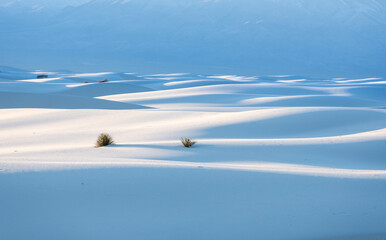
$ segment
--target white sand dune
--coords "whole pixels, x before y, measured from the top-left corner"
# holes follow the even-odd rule
[[[73,162],[69,161],[14,161],[6,163],[7,168],[12,171],[13,169],[17,170],[19,166],[28,166],[32,170],[45,169],[43,170],[65,169],[88,168],[109,167],[141,167],[164,168],[199,168],[223,170],[233,170],[250,171],[274,173],[315,176],[327,177],[348,178],[382,179],[386,179],[386,170],[372,170],[350,169],[329,168],[294,164],[270,163],[258,162],[260,163],[246,163],[242,162],[232,163],[218,163],[187,162],[156,160],[134,159],[130,159],[130,161],[89,161],[85,162],[77,161]]]
[[[28,154],[38,155],[58,151],[76,151],[92,146],[95,136],[101,132],[109,132],[117,138],[117,142],[129,146],[133,144],[146,146],[153,145],[162,147],[166,143],[177,147],[179,137],[188,136],[199,139],[200,145],[217,147],[226,146],[234,147],[293,146],[329,145],[381,141],[385,141],[386,110],[382,109],[384,105],[383,88],[370,88],[359,85],[347,87],[331,86],[331,81],[320,81],[314,82],[302,81],[290,86],[281,82],[272,83],[260,83],[257,77],[221,76],[198,77],[204,81],[184,80],[195,76],[184,74],[161,74],[147,75],[131,74],[136,80],[127,82],[120,80],[104,83],[93,83],[77,85],[71,84],[77,79],[112,76],[122,80],[122,74],[104,73],[72,74],[69,79],[68,73],[54,73],[58,76],[67,75],[61,84],[53,84],[48,81],[26,82],[22,84],[18,81],[1,83],[5,89],[14,91],[1,92],[0,111],[4,113],[0,117],[4,134],[11,136],[0,149],[0,153],[13,158],[14,152],[28,160]],[[150,156],[157,159],[157,152],[163,157],[169,157],[174,160],[176,156],[174,149],[165,155],[155,149],[147,149],[152,153],[141,154],[128,154],[129,158],[146,159]],[[230,84],[211,83],[210,79],[221,79],[234,81]],[[173,77],[169,84],[157,85],[157,79],[163,83],[166,77]],[[190,83],[193,82],[202,86],[188,86],[174,82]],[[163,87],[159,90],[152,90],[148,86]],[[152,77],[150,85],[146,77]],[[285,77],[279,76],[277,82]],[[232,160],[222,156],[226,161]],[[149,106],[155,108],[146,110]],[[38,142],[35,135],[39,135]]]
[[[380,78],[309,80],[305,77],[281,75],[251,77],[231,75],[206,76],[181,73],[143,75],[106,72],[86,74],[55,72],[45,79],[35,79],[38,72],[2,68],[0,76],[0,156],[0,208],[3,216],[13,216],[0,223],[0,239],[25,239],[26,235],[35,239],[55,239],[55,232],[66,232],[65,236],[72,239],[104,239],[116,236],[135,239],[343,239],[347,236],[362,239],[373,239],[384,236],[386,171],[386,86]],[[102,148],[94,148],[97,135],[105,131],[113,136],[116,145]],[[198,142],[190,149],[181,147],[180,137],[190,137]],[[42,226],[49,226],[49,231],[42,237]],[[105,78],[110,80],[105,83],[96,83]],[[14,229],[24,228],[23,234]],[[59,215],[62,223],[56,224]]]
[[[356,79],[344,80],[340,80],[334,81],[337,83],[345,83],[360,82],[365,82],[377,80],[382,79],[380,78],[365,78],[361,79]]]
[[[56,80],[61,80],[61,78],[42,78],[38,79],[34,78],[35,79],[27,79],[19,80],[17,81],[26,82],[32,82],[39,83],[50,82],[55,81],[56,83]]]
[[[83,97],[70,97],[65,95],[51,94],[27,93],[4,92],[0,92],[0,108],[50,108],[55,109],[59,108],[62,109],[132,109],[136,108],[140,109],[145,107],[139,105],[126,103],[122,103],[91,98]]]
[[[77,87],[73,87],[69,89],[62,92],[60,93],[67,95],[73,95],[93,97],[108,95],[113,94],[125,93],[136,92],[140,92],[151,91],[152,89],[127,83],[115,82],[108,82],[106,83],[83,84]]]

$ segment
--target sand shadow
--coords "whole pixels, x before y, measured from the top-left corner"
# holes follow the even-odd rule
[[[31,93],[9,92],[0,92],[0,109],[13,108],[32,108],[55,109],[96,109],[117,110],[140,109],[149,109],[150,107],[143,106],[134,104],[118,102],[100,99],[96,99],[91,97],[69,96],[56,93]]]

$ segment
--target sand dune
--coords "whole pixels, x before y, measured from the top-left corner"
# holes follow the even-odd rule
[[[52,94],[24,93],[20,93],[0,92],[0,108],[41,108],[64,109],[124,109],[147,108],[145,107],[133,104],[120,103],[116,102],[103,100],[84,97],[69,97],[64,95]]]
[[[229,75],[210,76],[174,73],[168,74],[82,73],[54,72],[46,79],[36,79],[33,71],[11,70],[0,72],[0,129],[4,137],[0,138],[0,177],[5,184],[0,184],[0,191],[8,194],[1,196],[0,201],[3,213],[22,212],[12,204],[20,198],[16,188],[19,176],[27,187],[39,182],[40,188],[54,196],[81,196],[73,181],[99,197],[94,203],[98,206],[84,211],[84,205],[75,206],[67,201],[61,202],[62,208],[84,213],[77,218],[91,223],[93,231],[83,229],[78,232],[99,240],[106,231],[106,221],[95,231],[98,220],[85,217],[106,206],[105,192],[112,192],[123,201],[115,203],[125,215],[115,214],[112,223],[137,222],[141,217],[145,220],[135,228],[147,232],[149,225],[153,228],[159,224],[151,222],[155,215],[167,220],[162,229],[173,233],[177,222],[181,230],[181,238],[187,231],[199,239],[208,239],[183,222],[187,214],[202,220],[196,223],[201,229],[211,225],[214,236],[224,239],[242,235],[234,233],[236,228],[268,240],[273,233],[268,228],[276,224],[282,230],[272,239],[299,239],[300,232],[305,240],[317,237],[364,236],[382,236],[385,207],[383,203],[386,173],[386,90],[383,79],[369,77],[353,79],[343,78],[314,80],[299,76],[279,75],[252,77]],[[48,224],[48,220],[30,221],[29,217],[11,219],[6,223],[32,226],[29,235],[38,235],[40,225]],[[95,149],[94,144],[98,134],[104,132],[111,134],[117,144],[107,147]],[[127,202],[134,202],[138,205],[151,198],[156,202],[167,200],[162,207],[149,205],[137,212],[127,209]],[[43,209],[39,214],[51,215],[52,209],[42,204],[37,193],[28,197],[39,203],[31,209]],[[198,142],[192,149],[182,148],[180,137],[190,137]],[[123,231],[123,226],[113,232],[133,238],[144,236],[134,230]],[[3,229],[0,236],[22,239],[12,228]],[[232,219],[222,225],[224,209],[229,209]],[[188,206],[195,211],[190,213],[173,215]],[[189,193],[194,200],[173,201]],[[315,216],[322,216],[325,229],[319,230],[321,222],[315,221]],[[56,186],[61,183],[62,188],[51,190],[51,183]],[[144,216],[145,209],[151,209],[152,214]],[[77,238],[78,233],[70,232],[69,236]],[[108,77],[108,82],[96,83]],[[52,226],[53,231],[59,231],[58,226]],[[91,188],[98,182],[98,190]],[[160,239],[174,238],[169,235]]]
[[[116,82],[107,82],[109,83],[104,83],[84,84],[80,86],[71,88],[60,93],[67,95],[73,95],[93,97],[115,94],[135,92],[139,92],[152,91],[152,89],[146,87],[138,86],[132,84]]]
[[[115,136],[118,146],[129,146],[116,149],[118,153],[111,155],[120,158],[126,153],[129,159],[149,159],[176,160],[188,153],[176,151],[179,137],[186,136],[197,138],[201,146],[209,149],[226,146],[237,148],[250,147],[269,148],[273,146],[318,146],[340,144],[346,145],[363,143],[385,141],[386,110],[384,110],[383,87],[369,87],[360,85],[364,81],[379,81],[383,79],[374,78],[341,80],[309,81],[291,76],[270,76],[261,78],[230,75],[218,76],[196,76],[189,74],[158,74],[148,75],[113,73],[109,72],[81,74],[71,73],[50,73],[54,77],[41,81],[23,80],[24,72],[5,72],[5,74],[20,75],[21,80],[1,83],[8,92],[1,92],[0,109],[3,113],[0,117],[3,127],[3,132],[11,136],[0,149],[0,153],[5,157],[15,159],[15,152],[24,159],[41,154],[46,156],[40,160],[50,159],[50,153],[61,152],[66,156],[72,151],[82,163],[92,165],[82,158],[82,154],[99,158],[92,148],[95,136],[100,132],[109,132]],[[134,154],[125,152],[134,146],[145,149]],[[105,83],[95,83],[105,76],[115,80]],[[259,161],[269,162],[262,154]],[[344,168],[340,161],[340,169],[349,169],[350,163]],[[353,86],[339,86],[346,83],[357,84]],[[201,162],[205,162],[205,156],[199,156]],[[219,159],[233,160],[223,155]],[[80,83],[87,78],[91,83]],[[383,158],[378,152],[376,159]],[[20,169],[26,170],[19,161]],[[52,83],[60,78],[60,83]],[[41,136],[36,143],[36,135]],[[293,163],[300,163],[295,158]]]

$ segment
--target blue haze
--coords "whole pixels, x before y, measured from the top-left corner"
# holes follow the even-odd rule
[[[215,0],[210,1],[198,0],[94,0],[77,6],[65,6],[64,1],[54,6],[48,2],[40,1],[46,8],[36,9],[32,1],[0,7],[0,65],[8,65],[22,68],[51,70],[64,69],[79,71],[107,71],[170,72],[214,73],[227,73],[257,75],[262,74],[288,74],[327,77],[368,76],[386,76],[386,1],[382,0]]]

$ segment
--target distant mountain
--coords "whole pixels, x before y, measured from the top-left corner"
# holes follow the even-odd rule
[[[32,9],[43,8],[47,8],[51,9],[56,8],[62,8],[68,6],[75,6],[83,4],[89,1],[90,0],[54,0],[56,1],[50,0],[0,0],[0,8],[3,7],[11,9],[12,8],[16,8],[21,5],[28,8]]]
[[[0,18],[1,33],[0,44],[0,64],[32,68],[67,68],[79,71],[96,70],[159,72],[186,71],[207,73],[286,74],[326,76],[347,75],[386,75],[384,64],[386,57],[386,1],[381,0],[193,0],[93,0],[76,7],[67,7],[57,12],[48,10],[34,11],[24,11],[23,15],[19,13]]]

